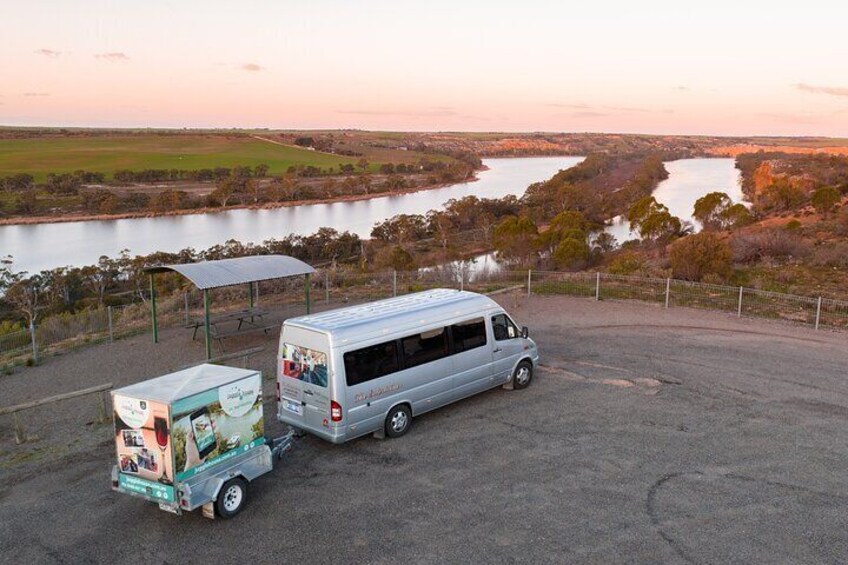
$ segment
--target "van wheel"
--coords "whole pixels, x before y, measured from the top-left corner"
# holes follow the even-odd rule
[[[385,429],[386,435],[392,438],[396,438],[405,434],[411,426],[412,418],[410,409],[405,405],[400,405],[391,409],[386,418],[385,425]]]
[[[531,363],[527,361],[522,361],[517,366],[513,375],[513,388],[517,390],[527,388],[531,383],[533,375],[533,368]]]
[[[224,483],[220,490],[217,498],[215,502],[215,508],[216,512],[220,517],[225,519],[233,517],[240,512],[246,502],[248,491],[246,481],[240,477],[236,477]]]

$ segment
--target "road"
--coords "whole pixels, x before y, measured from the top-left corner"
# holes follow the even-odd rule
[[[0,561],[11,563],[214,562],[392,563],[396,562],[587,563],[844,563],[848,558],[848,488],[844,477],[848,445],[847,336],[688,310],[573,298],[502,298],[503,304],[529,326],[541,349],[544,364],[527,391],[494,390],[416,419],[410,433],[398,440],[361,439],[339,446],[306,437],[273,473],[251,484],[250,503],[233,521],[208,521],[196,513],[175,517],[139,500],[109,491],[108,472],[113,452],[107,427],[88,426],[91,441],[30,463],[3,467],[0,485]],[[30,379],[43,378],[39,372],[86,365],[85,350],[31,370]],[[145,342],[135,337],[119,346],[144,352]]]

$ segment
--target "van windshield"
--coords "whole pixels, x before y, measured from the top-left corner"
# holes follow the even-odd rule
[[[323,387],[327,387],[327,357],[326,353],[284,342],[282,350],[281,371],[283,376]]]

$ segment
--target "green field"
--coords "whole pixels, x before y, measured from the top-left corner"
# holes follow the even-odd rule
[[[314,166],[322,169],[339,168],[339,164],[356,164],[357,158],[318,152],[291,146],[284,146],[245,136],[205,135],[152,135],[11,139],[0,139],[0,177],[18,173],[30,173],[41,183],[49,172],[59,173],[80,170],[105,173],[109,178],[116,170],[171,169],[193,170],[205,168],[268,165],[270,174],[282,174],[292,165]],[[370,168],[375,169],[380,163],[372,163]]]

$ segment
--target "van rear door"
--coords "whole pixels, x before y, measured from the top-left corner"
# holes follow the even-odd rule
[[[284,326],[281,338],[278,356],[278,388],[280,399],[278,410],[278,416],[280,420],[307,431],[327,431],[323,421],[329,418],[330,410],[329,355],[329,343],[326,335],[312,331]]]

